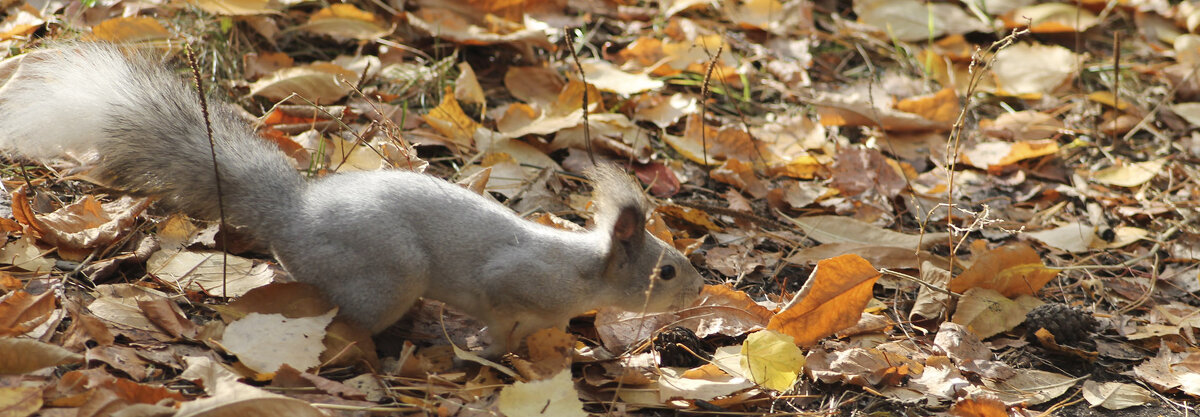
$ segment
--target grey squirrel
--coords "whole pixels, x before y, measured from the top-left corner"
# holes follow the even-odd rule
[[[704,280],[682,254],[645,231],[646,201],[636,183],[615,167],[600,166],[591,172],[600,206],[593,231],[569,232],[525,221],[507,208],[453,184],[428,175],[401,171],[337,173],[310,182],[304,179],[275,145],[258,137],[230,105],[208,101],[226,218],[269,244],[276,258],[295,280],[318,286],[347,316],[377,334],[402,317],[420,296],[442,301],[484,321],[494,342],[489,354],[507,353],[536,329],[565,326],[571,317],[605,305],[636,311],[663,311],[686,306],[698,296]],[[161,202],[201,218],[216,219],[219,208],[210,146],[197,92],[165,67],[143,55],[106,43],[73,43],[29,53],[0,64],[0,150],[39,160],[67,153],[93,155],[93,176],[103,184],[130,192],[159,197]]]

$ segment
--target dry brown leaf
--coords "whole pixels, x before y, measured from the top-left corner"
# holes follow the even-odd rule
[[[0,299],[0,337],[5,337],[21,335],[39,326],[51,317],[51,313],[55,311],[57,298],[54,291],[46,291],[36,296],[22,290],[18,290],[9,293]]]
[[[527,44],[551,49],[552,47],[543,31],[529,28],[517,23],[492,17],[489,22],[473,22],[461,15],[449,10],[436,7],[424,7],[406,15],[410,24],[434,36],[465,45],[488,45],[500,43]]]
[[[716,334],[734,337],[766,327],[774,313],[757,303],[746,294],[726,285],[706,285],[700,295],[700,299],[693,306],[681,310],[677,313],[679,324],[692,330],[701,338]]]
[[[140,198],[124,197],[110,203],[101,203],[90,195],[81,200],[45,215],[35,215],[28,219],[24,211],[14,213],[18,221],[34,231],[41,241],[57,248],[59,255],[66,259],[81,260],[88,256],[93,250],[109,246],[129,233],[138,216],[149,206],[150,200]],[[15,192],[13,204],[28,205],[23,188]]]
[[[830,92],[819,92],[810,100],[813,105],[817,106],[820,123],[825,126],[879,126],[888,131],[907,132],[938,130],[947,130],[952,126],[949,122],[930,120],[921,115],[909,113],[889,107],[883,107],[888,103],[876,103],[864,95],[856,94],[847,95]]]
[[[83,360],[83,356],[66,350],[58,346],[45,343],[32,339],[9,337],[1,337],[0,342],[0,375],[18,375],[23,374],[47,367],[79,362]]]
[[[951,319],[952,322],[964,326],[983,339],[1014,329],[1024,321],[1027,313],[1043,302],[1029,295],[1021,295],[1015,300],[1011,300],[995,290],[987,288],[970,288],[959,298],[955,312]]]
[[[995,396],[1001,401],[1009,406],[1022,405],[1038,405],[1054,399],[1065,393],[1087,377],[1073,378],[1065,375],[1039,370],[1021,369],[1015,377],[1003,381],[983,380],[986,388],[974,386],[969,387],[968,392],[985,392]]]
[[[821,339],[856,324],[867,302],[871,298],[873,285],[880,275],[870,263],[856,255],[844,255],[819,262],[808,281],[790,305],[771,319],[767,327],[792,336],[798,345],[809,346]]]
[[[139,300],[138,305],[144,314],[150,321],[161,329],[174,337],[191,338],[195,336],[199,327],[189,320],[175,303],[165,298],[158,298],[150,300]]]
[[[304,65],[280,69],[269,76],[261,79],[250,85],[250,94],[264,97],[274,101],[281,101],[285,99],[294,104],[305,104],[305,101],[293,96],[294,94],[316,104],[330,104],[338,101],[345,97],[359,80],[359,74],[333,63],[319,62]]]
[[[956,4],[946,3],[935,3],[929,4],[914,0],[859,0],[852,3],[861,22],[875,27],[885,39],[898,39],[902,41],[925,41],[949,34],[962,34],[978,31],[986,32],[990,30],[983,22],[969,14]]]
[[[1162,158],[1148,161],[1135,163],[1129,163],[1096,171],[1090,173],[1090,180],[1101,184],[1114,185],[1124,187],[1137,187],[1151,180],[1161,172],[1166,164],[1167,159]]]
[[[855,244],[893,247],[914,250],[945,242],[949,234],[944,232],[938,233],[927,233],[923,235],[898,233],[847,217],[823,215],[824,216],[807,216],[787,219],[796,225],[805,233],[805,237],[824,243],[851,243]]]
[[[1118,410],[1150,404],[1156,401],[1156,397],[1149,391],[1137,385],[1115,382],[1108,382],[1100,383],[1092,380],[1088,380],[1083,382],[1082,391],[1083,396],[1091,406],[1099,406],[1109,410]]]
[[[950,281],[948,290],[961,294],[971,288],[983,288],[995,290],[1007,298],[1019,295],[1033,295],[1058,275],[1058,271],[1045,266],[1036,252],[1027,245],[1018,243],[1003,246],[983,253],[974,260],[970,268]]]

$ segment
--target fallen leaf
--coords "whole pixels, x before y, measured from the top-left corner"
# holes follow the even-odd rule
[[[1115,382],[1100,383],[1092,380],[1088,380],[1083,382],[1082,391],[1083,397],[1093,407],[1099,406],[1111,410],[1118,410],[1145,405],[1156,401],[1156,397],[1149,391],[1137,385]]]
[[[6,416],[21,417],[33,415],[42,408],[43,404],[42,387],[34,386],[8,386],[4,387],[0,387],[0,414]]]
[[[45,343],[32,339],[4,337],[0,339],[0,375],[20,375],[48,367],[81,362],[84,356],[69,351],[58,346]]]
[[[307,370],[320,364],[319,357],[324,348],[322,341],[325,336],[325,330],[336,314],[336,310],[331,310],[325,314],[314,317],[288,318],[278,314],[266,314],[252,313],[227,325],[221,343],[245,365],[261,374],[272,374],[284,363],[296,369]],[[273,343],[261,343],[261,340],[271,340]]]
[[[279,12],[271,7],[272,0],[188,0],[193,4],[209,13],[228,16],[242,16],[277,13]]]
[[[309,102],[319,104],[332,104],[344,98],[358,81],[359,74],[333,63],[319,62],[281,69],[255,82],[250,85],[250,94],[263,97],[275,101],[282,101],[286,99],[292,104],[305,104],[301,97]]]
[[[797,345],[808,346],[823,338],[855,325],[872,294],[873,285],[880,275],[870,263],[856,255],[843,255],[818,262],[808,281],[795,298],[784,310],[772,317],[767,328],[793,336]]]
[[[805,362],[804,354],[796,345],[792,336],[771,330],[762,330],[749,335],[743,343],[741,353],[741,366],[756,384],[781,392],[788,391],[793,386]]]
[[[1094,232],[1096,228],[1076,222],[1050,229],[1025,233],[1029,236],[1037,240],[1050,247],[1070,253],[1077,253],[1091,250],[1098,239]]]
[[[92,27],[92,33],[96,38],[113,43],[133,43],[169,40],[171,33],[153,17],[145,16],[135,16],[133,17],[122,17],[106,20]]]
[[[1038,405],[1054,399],[1067,392],[1077,383],[1086,379],[1087,377],[1074,378],[1056,373],[1038,370],[1022,369],[1015,377],[1002,381],[983,380],[985,388],[974,386],[968,387],[967,392],[987,393],[994,396],[1009,406],[1022,405]]]
[[[1161,172],[1167,161],[1164,157],[1160,159],[1111,167],[1096,171],[1091,175],[1090,180],[1098,183],[1126,187],[1138,187],[1154,178]]]
[[[623,97],[628,97],[637,93],[662,88],[664,82],[650,78],[647,74],[625,72],[618,68],[610,62],[596,59],[588,59],[580,62],[588,83],[603,91],[613,92]]]
[[[35,296],[23,290],[16,290],[4,295],[0,300],[0,337],[16,336],[24,334],[46,322],[50,317],[52,312],[55,311],[57,298],[53,290],[47,291]]]
[[[1058,271],[1045,266],[1035,251],[1027,245],[1018,243],[1003,246],[988,251],[980,255],[967,270],[950,281],[948,290],[961,294],[971,288],[983,288],[995,290],[1007,297],[1024,294],[1029,295],[1035,294],[1058,275]]]
[[[312,14],[307,22],[297,28],[310,32],[330,36],[335,38],[344,39],[372,40],[386,35],[391,32],[382,19],[372,13],[360,9],[350,4],[332,4]]]
[[[201,252],[185,251],[179,252],[162,250],[153,254],[146,264],[147,271],[160,281],[183,290],[199,291],[221,297],[234,297],[242,295],[248,291],[271,282],[275,274],[266,263],[256,263],[250,259],[214,252]],[[223,267],[224,259],[228,260],[227,269]]]
[[[548,379],[528,382],[516,382],[501,389],[497,403],[500,412],[511,417],[549,416],[561,416],[565,417],[586,416],[578,393],[575,389],[570,370],[567,369]]]
[[[896,39],[907,42],[924,41],[935,39],[947,34],[960,34],[979,31],[984,32],[991,31],[984,23],[973,17],[955,3],[925,3],[915,0],[855,0],[853,7],[861,22],[872,26],[882,33],[885,39]]]
[[[1066,48],[1060,46],[1025,43],[1016,43],[996,53],[992,71],[1000,94],[1037,97],[1050,93],[1070,80],[1077,71],[1076,66],[1079,61],[1076,55]],[[1034,61],[1038,65],[1029,65]]]
[[[957,307],[951,321],[964,326],[983,339],[1014,329],[1025,320],[1025,315],[1042,302],[1036,298],[1022,294],[1018,301],[1010,300],[995,290],[986,288],[972,288],[963,293],[958,302]]]
[[[783,216],[788,220],[795,224],[805,233],[805,237],[824,243],[850,243],[864,245],[883,246],[910,249],[914,250],[945,242],[949,234],[944,232],[936,233],[927,233],[920,235],[900,233],[878,227],[848,217],[823,215],[821,216],[808,216],[792,218]]]

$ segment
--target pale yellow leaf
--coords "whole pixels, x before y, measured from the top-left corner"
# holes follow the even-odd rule
[[[1149,161],[1128,164],[1107,168],[1093,173],[1090,179],[1095,182],[1108,185],[1112,185],[1124,187],[1137,187],[1149,181],[1159,174],[1167,161],[1165,157]]]
[[[805,357],[800,348],[796,346],[793,338],[789,335],[770,330],[763,330],[750,334],[742,344],[740,364],[754,382],[764,387],[783,392],[789,390],[795,382],[805,362]]]

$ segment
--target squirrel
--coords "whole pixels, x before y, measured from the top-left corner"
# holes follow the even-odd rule
[[[230,104],[210,100],[212,149],[198,93],[160,63],[141,53],[108,43],[78,42],[37,50],[0,63],[0,106],[0,150],[36,161],[69,154],[92,156],[91,175],[102,184],[126,192],[157,197],[160,203],[202,219],[218,219],[220,189],[226,220],[266,243],[282,267],[297,281],[317,286],[348,318],[377,334],[401,318],[420,297],[442,301],[484,322],[493,342],[484,355],[496,356],[513,350],[532,332],[547,327],[565,328],[569,318],[606,305],[633,311],[666,311],[685,307],[699,296],[704,280],[685,256],[645,230],[647,202],[640,187],[621,169],[603,164],[589,171],[599,206],[592,231],[570,232],[527,221],[504,206],[447,181],[425,174],[396,170],[331,174],[311,181],[305,179],[277,146],[259,137]],[[214,158],[219,170],[220,187],[214,174]]]

